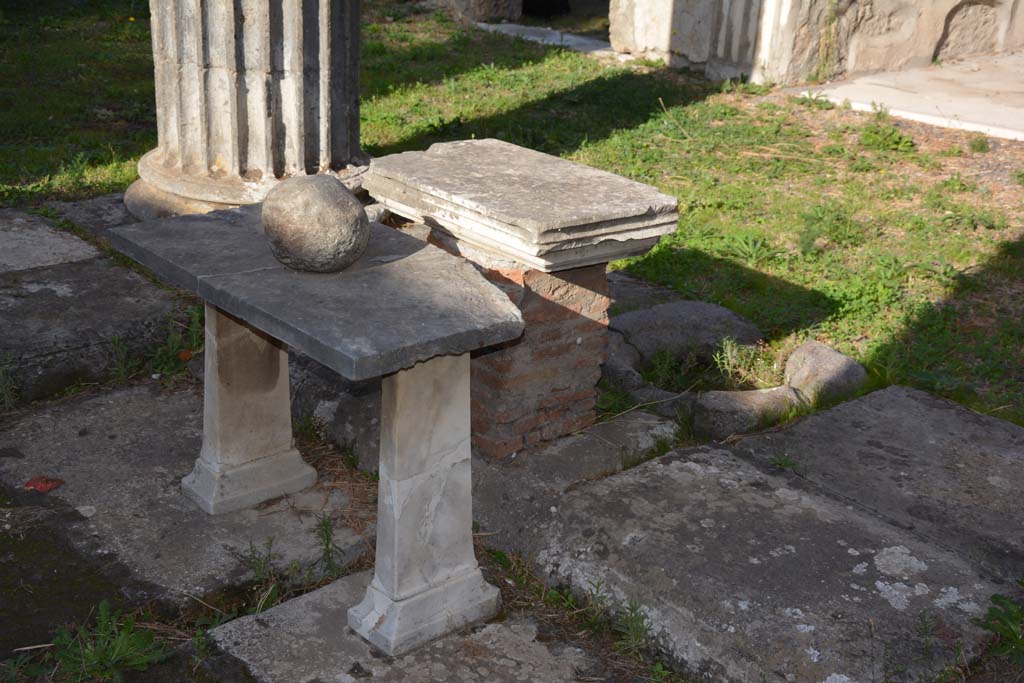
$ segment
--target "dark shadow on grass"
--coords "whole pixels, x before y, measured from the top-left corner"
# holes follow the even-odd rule
[[[905,330],[893,341],[878,348],[867,361],[879,384],[903,384],[913,386],[965,404],[981,412],[1024,425],[1024,240],[1002,243],[997,254],[979,269],[957,276],[953,292],[944,300],[927,306],[908,321]]]
[[[369,153],[378,156],[410,150],[421,150],[437,142],[474,138],[495,138],[554,155],[564,155],[578,150],[584,143],[604,140],[615,131],[636,128],[661,113],[662,108],[690,104],[704,99],[717,90],[710,84],[681,85],[658,71],[643,73],[628,71],[614,71],[574,88],[563,90],[509,111],[468,120],[457,117],[451,120],[437,122],[428,129],[391,144],[366,147]]]
[[[813,327],[838,311],[839,303],[827,295],[695,249],[680,249],[659,245],[645,257],[634,262],[627,267],[627,272],[654,283],[673,288],[682,294],[684,298],[715,303],[726,307],[754,322],[768,341],[781,338],[793,332]]]

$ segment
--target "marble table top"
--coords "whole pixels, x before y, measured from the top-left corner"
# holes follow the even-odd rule
[[[259,205],[201,215],[175,217],[117,228],[110,232],[111,244],[170,284],[191,291],[218,308],[302,352],[354,382],[392,373],[437,356],[460,354],[515,339],[523,332],[521,313],[505,294],[483,277],[471,263],[387,226],[372,223],[370,243],[364,255],[348,269],[331,275],[290,270],[274,258],[261,229]]]

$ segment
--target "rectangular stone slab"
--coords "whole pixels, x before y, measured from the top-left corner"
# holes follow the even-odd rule
[[[620,176],[498,140],[484,139],[435,144],[425,152],[408,152],[373,159],[369,181],[374,177],[393,179],[504,223],[522,228],[537,236],[549,231],[594,223],[677,212],[677,200],[649,186]]]
[[[547,272],[610,261],[647,250],[662,236],[677,229],[678,201],[650,186],[597,169],[493,139],[438,143],[424,152],[408,152],[374,159],[363,186],[381,203],[397,213],[443,229],[464,241]]]
[[[566,249],[578,245],[595,244],[622,234],[629,238],[658,237],[675,229],[678,219],[676,212],[651,214],[647,213],[633,217],[604,220],[548,230],[538,234],[514,224],[506,223],[488,214],[469,210],[457,204],[415,186],[410,186],[394,180],[375,175],[370,182],[374,194],[384,205],[404,204],[426,216],[436,217],[439,221],[458,224],[473,230],[506,235],[519,241],[534,253],[541,254],[554,249]]]
[[[261,228],[258,206],[197,216],[186,216],[121,227],[110,232],[113,245],[172,284],[194,291],[208,302],[297,349],[352,380],[361,380],[395,372],[436,356],[458,354],[518,338],[524,328],[520,313],[507,296],[487,281],[468,262],[380,224],[372,224],[369,247],[359,261],[340,273],[324,274],[298,272],[284,267],[273,256]]]
[[[1024,487],[1024,428],[993,417],[982,415],[952,402],[915,389],[897,386],[878,391],[809,417],[788,429],[745,438],[730,446],[734,453],[768,465],[782,457],[790,458],[803,479],[849,502],[957,552],[994,576],[1012,583],[1024,573],[1024,509],[1019,496]]]

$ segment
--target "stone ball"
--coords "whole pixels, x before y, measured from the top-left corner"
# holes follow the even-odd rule
[[[262,222],[264,231],[274,256],[286,266],[298,270],[317,272],[337,272],[351,265],[363,254],[369,240],[370,226],[367,215],[361,203],[336,177],[329,175],[312,175],[290,178],[282,181],[267,194],[262,207]]]

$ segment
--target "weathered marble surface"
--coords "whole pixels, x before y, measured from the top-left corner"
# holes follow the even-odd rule
[[[380,224],[373,224],[368,248],[357,262],[339,274],[301,273],[286,268],[274,258],[260,228],[258,206],[197,216],[188,216],[126,226],[110,231],[111,243],[170,283],[193,291],[212,304],[297,349],[353,381],[384,375],[439,355],[465,352],[517,338],[524,328],[519,312],[505,294],[484,279],[468,262]]]
[[[802,488],[799,479],[766,474],[721,447],[684,449],[601,481],[577,487],[561,497],[543,536],[548,540],[538,559],[553,581],[569,583],[580,592],[599,584],[610,603],[621,609],[633,600],[640,604],[663,648],[709,680],[736,683],[765,680],[774,682],[873,681],[881,671],[904,671],[905,680],[930,680],[959,657],[951,643],[959,642],[967,659],[980,651],[986,637],[971,621],[982,614],[997,585],[965,559],[846,504]]]
[[[99,251],[88,243],[66,232],[53,227],[43,218],[12,209],[0,209],[0,274],[81,261],[99,256]]]
[[[375,575],[363,601],[349,611],[349,626],[387,654],[400,654],[466,625],[492,617],[498,610],[499,592],[483,580],[473,550],[470,427],[470,357],[466,354],[436,358],[386,378],[382,386],[381,451]]]
[[[206,317],[203,445],[193,470],[182,482],[183,492],[209,514],[218,514],[243,509],[283,495],[300,491],[317,482],[317,472],[304,462],[292,443],[292,433],[287,350],[277,341],[259,333],[208,304]]]
[[[331,173],[356,188],[366,162],[359,145],[359,1],[330,2],[299,0],[282,4],[263,0],[200,3],[183,0],[152,2],[152,32],[157,108],[158,146],[139,161],[140,180],[129,189],[124,200],[133,214],[142,219],[198,212],[261,201],[279,179],[296,175]]]
[[[439,227],[472,244],[547,272],[604,262],[651,248],[661,236],[675,230],[678,218],[677,200],[643,184],[606,172],[494,139],[437,143],[424,152],[408,152],[374,159],[364,185],[378,201],[397,213]]]

